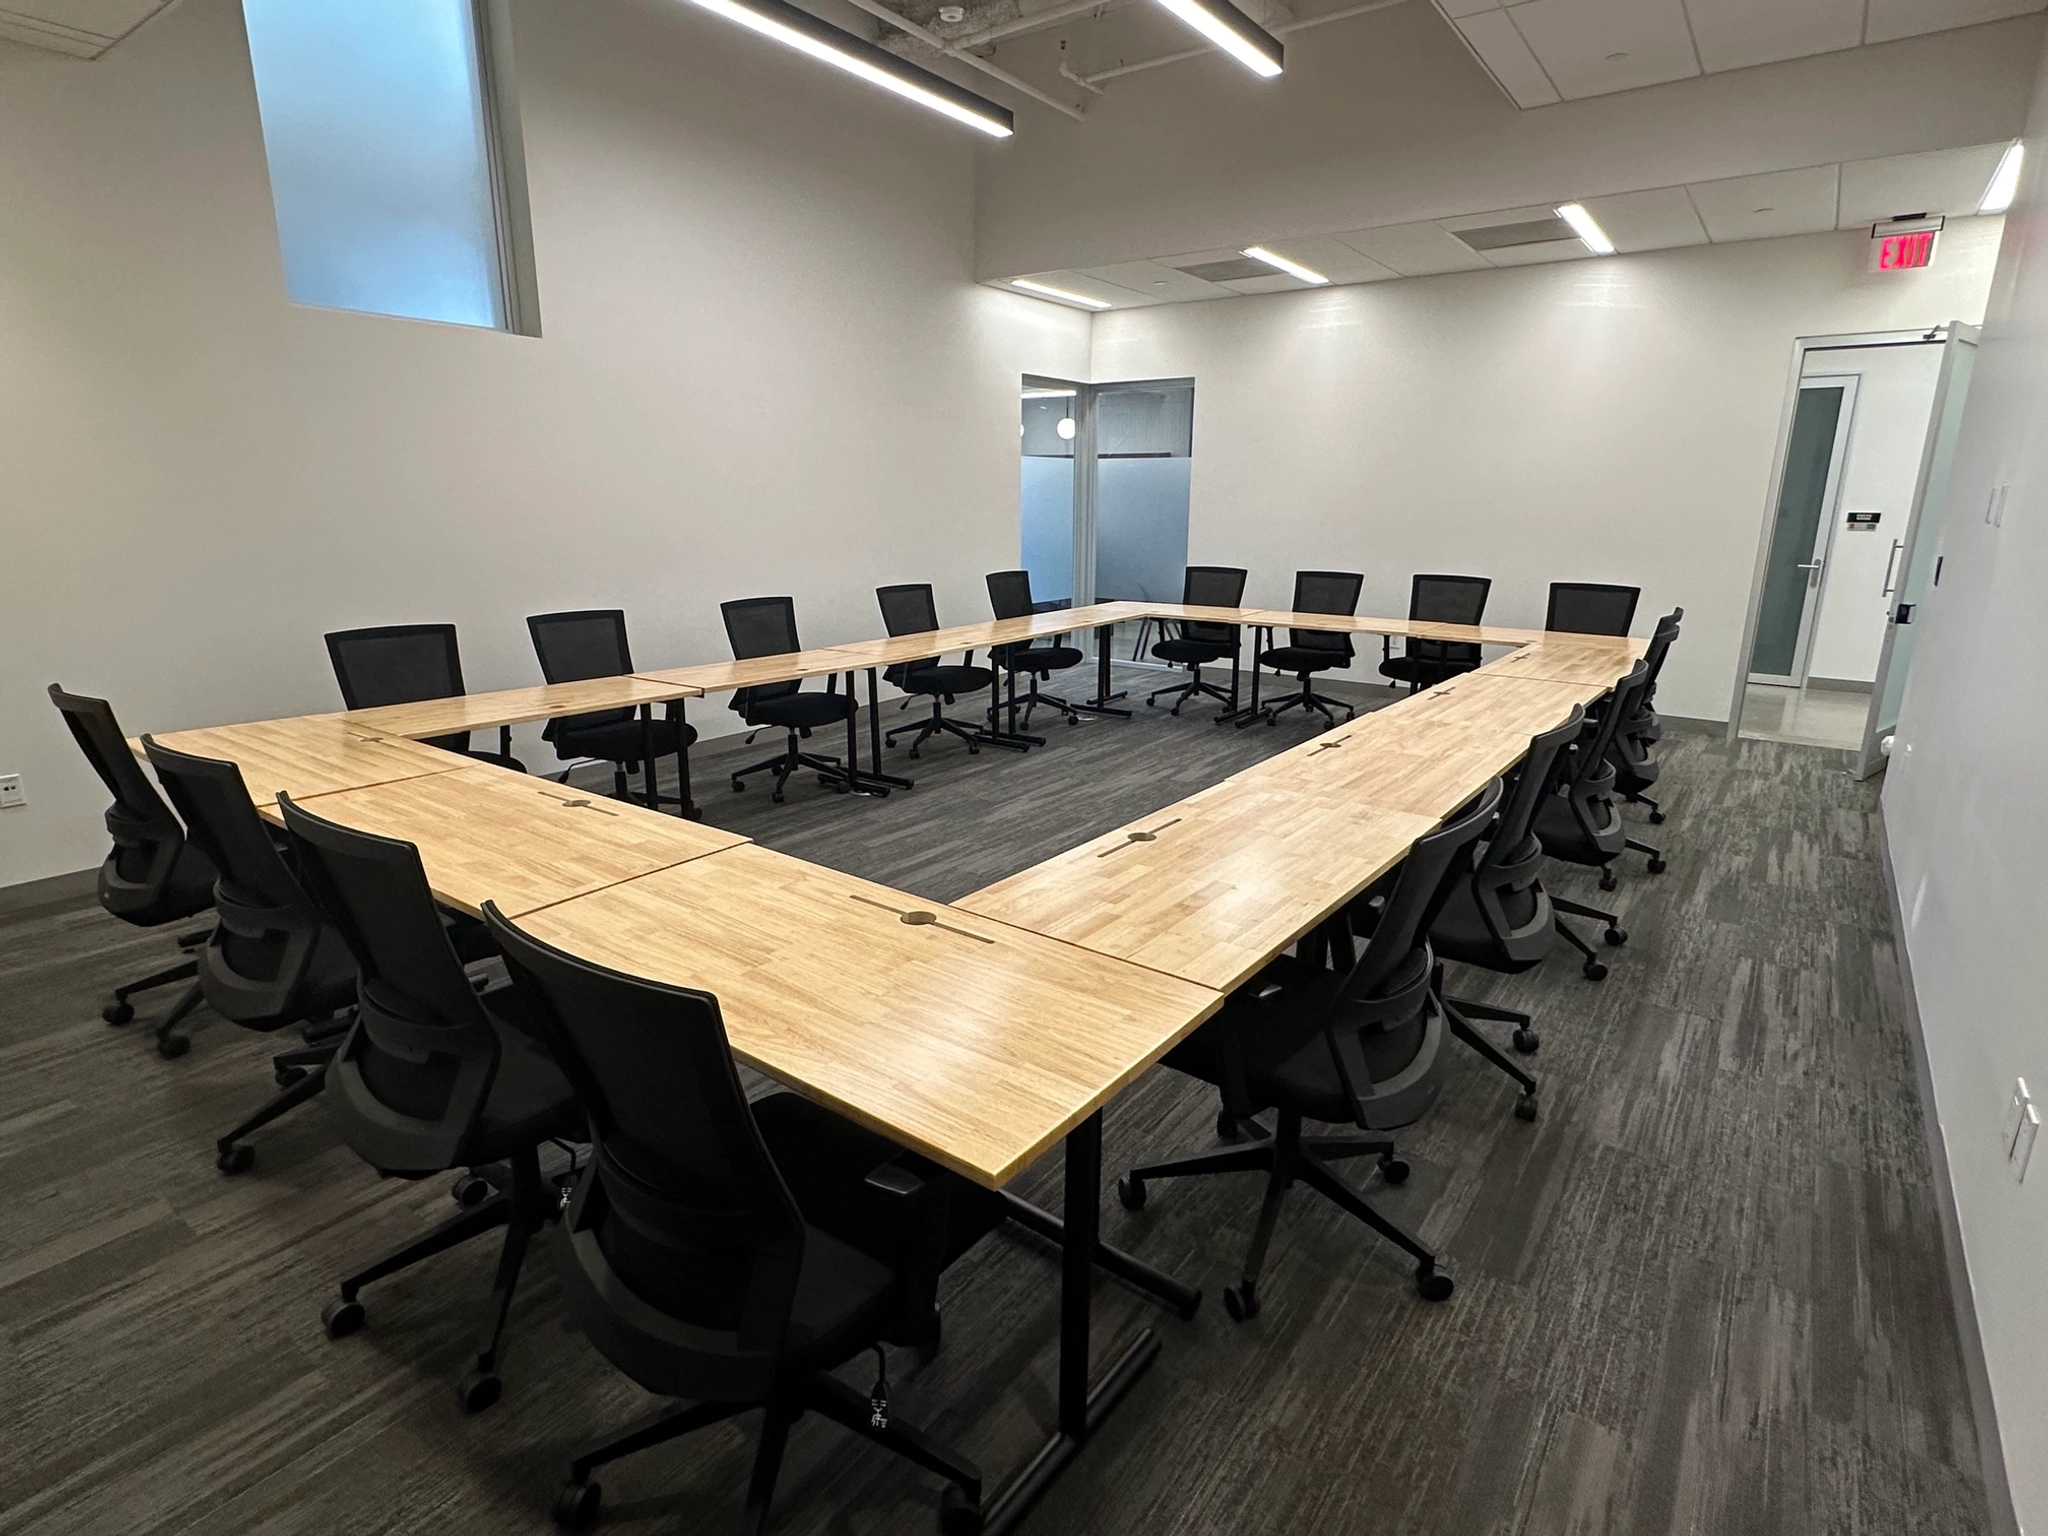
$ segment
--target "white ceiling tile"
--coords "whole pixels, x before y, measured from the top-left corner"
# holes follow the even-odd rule
[[[1554,86],[1566,99],[1576,99],[1693,77],[1701,72],[1680,0],[1529,0],[1506,11]]]
[[[1375,228],[1342,234],[1336,239],[1405,277],[1482,269],[1489,263],[1433,221]]]
[[[1873,43],[1969,25],[2048,9],[2048,0],[1869,0],[1865,41]]]
[[[1097,300],[1119,308],[1143,306],[1165,300],[1074,270],[1056,270],[1022,275],[1030,280],[1086,298]],[[1030,294],[1029,290],[1011,289],[1027,296],[1044,297]]]
[[[1455,23],[1468,45],[1507,95],[1519,106],[1525,108],[1554,104],[1562,98],[1506,12],[1496,10],[1477,13]]]
[[[1498,267],[1515,267],[1591,257],[1594,253],[1579,240],[1575,238],[1564,241],[1548,241],[1530,245],[1506,247],[1486,252],[1485,257],[1491,265]]]
[[[1677,187],[1585,199],[1584,205],[1621,253],[1645,251],[1708,243],[1708,235],[1684,187]]]
[[[1505,0],[1435,0],[1438,9],[1448,19],[1454,20],[1490,9],[1499,9]]]
[[[1293,260],[1337,282],[1372,281],[1398,277],[1402,274],[1331,235],[1261,241],[1260,243],[1277,254]]]
[[[1864,0],[1684,0],[1703,69],[1713,72],[1855,47],[1863,40]]]
[[[1221,285],[1236,293],[1250,295],[1292,291],[1304,291],[1318,285],[1306,284],[1284,274],[1276,273],[1269,277],[1258,277],[1228,281]]]
[[[1078,270],[1082,276],[1095,279],[1163,301],[1212,299],[1224,296],[1225,292],[1220,286],[1192,276],[1164,263],[1141,261]]]
[[[2002,143],[1960,149],[1845,163],[1841,168],[1839,223],[1845,230],[1906,214],[1921,213],[1959,216],[1973,214],[2007,146]]]
[[[1687,189],[1711,239],[1717,242],[1809,233],[1836,228],[1838,168],[1833,165],[1692,184]]]
[[[0,8],[0,37],[80,57],[95,57],[160,10],[167,0],[10,0]]]

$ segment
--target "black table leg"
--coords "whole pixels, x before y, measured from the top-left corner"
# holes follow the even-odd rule
[[[1159,1340],[1151,1328],[1141,1329],[1103,1376],[1090,1385],[1089,1373],[1091,1292],[1098,1235],[1101,1170],[1101,1114],[1097,1111],[1066,1137],[1065,1193],[1057,1430],[1026,1466],[984,1505],[984,1533],[1008,1532],[1068,1464],[1159,1353]]]
[[[1111,692],[1111,665],[1114,625],[1096,627],[1098,690],[1095,698],[1075,704],[1074,708],[1092,713],[1130,718],[1131,710],[1111,707],[1115,701],[1126,696],[1123,692]]]
[[[652,725],[652,704],[643,704],[640,708],[643,742],[642,764],[643,768],[643,789],[646,806],[651,810],[658,811],[660,800],[657,782]]]
[[[685,701],[678,699],[674,704],[675,718],[678,728],[678,773],[679,815],[688,820],[703,820],[703,811],[694,801],[690,774],[688,730]]]
[[[1148,1264],[1129,1253],[1098,1240],[1093,1247],[1095,1266],[1160,1301],[1184,1320],[1193,1318],[1198,1310],[1203,1292]],[[1021,1226],[1053,1242],[1064,1245],[1066,1228],[1061,1218],[1005,1190],[1006,1215]]]
[[[883,737],[878,704],[878,669],[870,666],[867,670],[867,704],[869,719],[871,769],[864,774],[858,769],[856,727],[850,715],[848,726],[848,764],[851,780],[858,786],[880,789],[886,795],[887,787],[914,788],[914,781],[908,778],[881,773]],[[854,673],[848,672],[847,678],[850,699],[853,695]]]
[[[1253,630],[1254,638],[1249,696],[1249,703],[1244,707],[1221,713],[1215,717],[1216,724],[1232,723],[1241,727],[1261,717],[1259,656],[1267,647],[1266,638],[1270,633],[1270,626],[1254,625]],[[1236,694],[1236,662],[1234,657],[1233,694]]]

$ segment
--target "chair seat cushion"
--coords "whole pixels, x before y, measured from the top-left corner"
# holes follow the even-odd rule
[[[1180,638],[1171,638],[1155,643],[1150,652],[1156,658],[1177,664],[1204,664],[1228,659],[1232,648],[1227,644]]]
[[[1540,840],[1546,855],[1570,863],[1590,866],[1604,864],[1619,854],[1619,847],[1612,852],[1603,851],[1586,835],[1575,814],[1570,799],[1564,795],[1548,795],[1542,800],[1531,827]]]
[[[1398,681],[1414,683],[1426,687],[1476,669],[1479,662],[1410,656],[1396,656],[1383,661],[1378,668],[1381,675]]]
[[[993,685],[994,673],[986,667],[959,665],[936,665],[908,671],[899,685],[907,692],[919,695],[948,698],[985,691]]]
[[[1077,648],[1065,645],[1020,645],[1000,649],[996,658],[1002,666],[1013,672],[1026,672],[1048,677],[1054,671],[1063,670],[1080,665],[1086,658],[1085,653]]]
[[[1519,958],[1505,950],[1494,936],[1479,905],[1472,879],[1459,880],[1432,926],[1429,937],[1436,957],[1505,974],[1518,974],[1539,964],[1554,938],[1554,933],[1546,933],[1528,946],[1532,958]],[[1509,920],[1519,928],[1527,926],[1540,907],[1547,910],[1549,900],[1537,888],[1520,893],[1509,910]]]
[[[744,713],[748,725],[770,725],[793,729],[804,729],[842,721],[855,712],[856,701],[847,694],[818,691],[805,691],[751,702]]]
[[[559,759],[589,758],[620,763],[639,763],[646,749],[649,735],[656,757],[675,755],[681,748],[695,743],[698,733],[685,722],[659,717],[646,722],[631,717],[588,725],[580,724],[577,719],[562,720],[552,739]]]
[[[1295,674],[1309,673],[1347,666],[1351,658],[1344,652],[1289,645],[1270,649],[1260,655],[1258,664],[1272,669]]]

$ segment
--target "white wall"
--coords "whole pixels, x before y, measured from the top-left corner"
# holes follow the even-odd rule
[[[1886,596],[1887,573],[1896,581],[1894,545],[1903,539],[1913,501],[1941,365],[1942,347],[1926,346],[1817,349],[1806,354],[1804,376],[1854,374],[1859,380],[1847,454],[1808,661],[1810,678],[1869,684],[1876,676],[1891,599]],[[1847,520],[1855,512],[1879,514],[1879,523],[1862,531]]]
[[[1936,266],[1924,272],[1869,274],[1862,234],[1822,235],[1104,314],[1096,317],[1092,376],[1098,381],[1189,375],[1197,381],[1191,559],[1250,567],[1249,601],[1284,605],[1296,568],[1356,569],[1368,574],[1360,611],[1405,613],[1411,573],[1471,571],[1495,577],[1489,619],[1540,626],[1550,580],[1610,580],[1644,587],[1636,631],[1677,603],[1687,608],[1686,629],[1665,670],[1659,705],[1678,715],[1720,719],[1727,714],[1796,336],[1928,326],[1981,315],[1999,221],[1952,223]]]
[[[883,581],[932,578],[946,618],[986,615],[982,573],[1014,563],[1017,537],[1017,380],[1025,370],[1074,377],[1086,369],[1087,317],[970,285],[973,159],[966,132],[669,0],[518,0],[514,14],[544,337],[537,339],[290,307],[284,299],[252,85],[235,0],[185,0],[95,64],[0,44],[0,773],[24,773],[29,806],[0,812],[0,885],[97,864],[103,799],[42,692],[49,681],[110,697],[131,732],[337,707],[319,635],[332,627],[413,620],[457,621],[473,690],[538,681],[522,616],[559,607],[623,605],[643,666],[726,656],[716,603],[732,596],[793,593],[807,643],[830,643],[879,633],[872,588]],[[692,711],[701,727],[734,720],[717,699]],[[529,761],[553,761],[527,732]]]
[[[2048,996],[2040,962],[2048,916],[2048,626],[2048,471],[2041,425],[2048,407],[2048,89],[2045,67],[2027,132],[2028,165],[2020,200],[2011,212],[1953,468],[1941,585],[1928,593],[1882,804],[1896,883],[1907,917],[1906,939],[1956,1207],[2016,1511],[2023,1530],[2048,1531],[2048,1332],[2040,1322],[2048,1260],[2048,1149],[2037,1149],[2025,1184],[2011,1179],[1997,1130],[2016,1077],[2023,1076],[2048,1101]],[[2009,485],[2002,526],[1985,523],[1986,502],[1997,485]]]

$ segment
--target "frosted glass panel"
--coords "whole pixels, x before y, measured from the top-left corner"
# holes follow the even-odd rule
[[[1073,517],[1074,465],[1071,457],[1022,457],[1021,512],[1021,564],[1030,574],[1033,600],[1037,603],[1070,602],[1073,595]]]
[[[1188,550],[1192,458],[1101,458],[1098,463],[1096,567],[1097,601],[1181,601]]]
[[[288,292],[298,303],[487,327],[505,323],[497,228],[472,0],[243,0]]]

